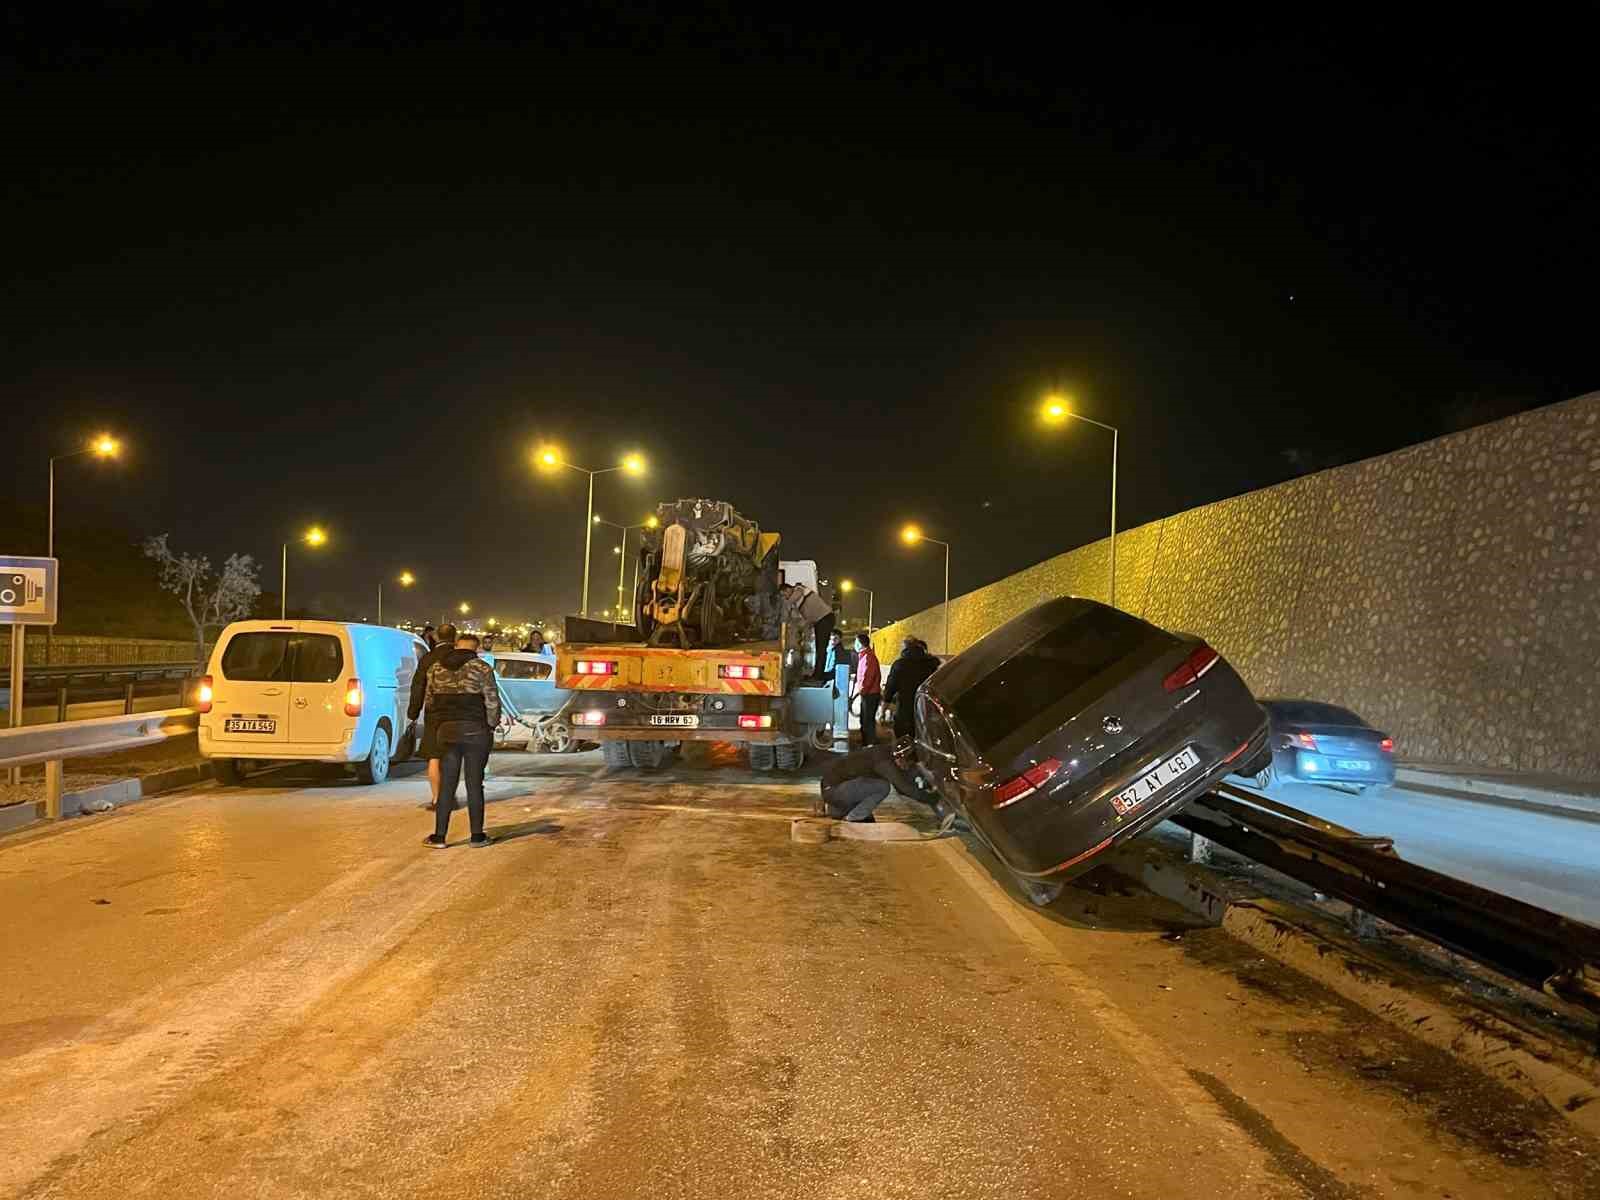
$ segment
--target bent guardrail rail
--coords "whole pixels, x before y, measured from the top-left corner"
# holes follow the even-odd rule
[[[1389,838],[1359,835],[1278,802],[1223,784],[1173,818],[1175,824],[1285,875],[1533,988],[1600,1014],[1600,929],[1409,862],[1396,854]]]
[[[60,818],[65,760],[101,756],[151,745],[198,731],[198,711],[186,707],[152,712],[30,726],[0,730],[0,769],[46,764],[45,818]]]

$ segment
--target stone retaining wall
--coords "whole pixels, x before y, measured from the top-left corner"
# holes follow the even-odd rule
[[[1412,760],[1504,767],[1600,780],[1600,690],[1595,680],[1600,634],[1600,539],[1600,392],[1182,513],[1119,534],[1117,591],[1122,608],[1164,627],[1202,634],[1235,664],[1259,696],[1305,696],[1346,705],[1395,735],[1398,752]],[[951,642],[956,650],[1047,597],[1069,593],[1105,599],[1109,539],[1102,539],[951,600]],[[941,645],[942,604],[879,631],[875,642],[886,663],[907,631]]]

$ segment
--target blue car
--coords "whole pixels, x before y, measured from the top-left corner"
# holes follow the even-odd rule
[[[1265,790],[1282,781],[1332,785],[1359,793],[1370,787],[1391,785],[1395,780],[1394,740],[1347,709],[1315,700],[1267,699],[1259,702],[1268,715],[1271,764],[1252,776],[1254,785]]]
[[[496,748],[522,747],[530,751],[568,753],[593,746],[575,738],[566,717],[576,693],[557,687],[554,678],[555,661],[553,651],[541,654],[499,651],[480,654],[494,669],[502,708],[501,726],[496,732]]]

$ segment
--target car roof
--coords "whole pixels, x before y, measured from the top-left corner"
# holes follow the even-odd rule
[[[1290,698],[1269,698],[1258,701],[1271,718],[1283,721],[1314,724],[1355,725],[1372,728],[1371,724],[1351,710],[1327,701]]]

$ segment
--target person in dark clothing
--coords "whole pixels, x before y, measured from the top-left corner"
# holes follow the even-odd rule
[[[852,698],[860,697],[859,710],[862,746],[871,746],[877,743],[877,713],[881,700],[881,668],[868,635],[864,632],[856,634],[857,667]]]
[[[822,774],[820,807],[829,817],[852,822],[872,822],[875,808],[894,790],[909,798],[937,807],[914,779],[914,745],[908,737],[891,744],[878,744],[857,749],[827,766]]]
[[[929,654],[925,643],[914,637],[907,637],[903,643],[901,654],[891,666],[883,692],[883,702],[894,705],[894,730],[897,738],[912,737],[915,733],[915,706],[917,690],[940,666],[939,659]]]
[[[438,645],[438,639],[433,625],[429,623],[422,628],[421,636],[429,651],[433,649]]]
[[[483,777],[492,742],[492,732],[499,719],[501,705],[493,671],[477,654],[479,639],[468,634],[457,639],[455,647],[429,667],[425,692],[429,726],[442,751],[441,777],[434,831],[424,842],[432,848],[445,848],[458,780],[464,771],[472,847],[484,847],[495,841],[484,832]]]
[[[446,622],[438,631],[439,636],[433,648],[420,659],[412,679],[408,707],[408,719],[414,723],[423,712],[429,669],[454,649],[457,633],[454,625]],[[442,751],[433,735],[432,722],[424,723],[422,738],[418,745],[418,754],[428,761],[428,777],[431,787],[431,799],[422,807],[431,811],[436,810],[440,784]]]
[[[522,650],[523,653],[540,654],[544,652],[545,643],[542,631],[536,629],[531,631]]]

